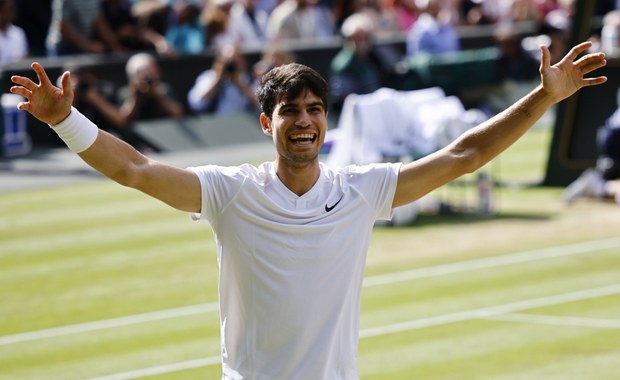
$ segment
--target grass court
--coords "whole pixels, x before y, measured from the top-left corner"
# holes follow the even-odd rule
[[[562,189],[522,186],[542,179],[550,136],[549,129],[535,129],[488,167],[496,179],[512,185],[494,189],[495,214],[489,216],[472,213],[453,215],[422,214],[410,227],[376,227],[369,254],[362,301],[359,361],[362,380],[459,379],[528,380],[535,379],[620,379],[620,208],[603,202],[581,201],[568,207],[562,203]],[[208,226],[139,193],[102,179],[82,184],[0,194],[0,380],[143,379],[221,379],[217,298],[217,267],[213,237]],[[436,191],[436,198],[468,206],[475,203],[475,191],[452,186]]]

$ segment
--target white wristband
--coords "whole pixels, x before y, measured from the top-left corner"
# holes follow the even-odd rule
[[[55,125],[50,125],[50,126],[73,152],[79,153],[90,147],[95,141],[98,135],[98,128],[95,124],[73,107],[72,107],[69,115],[62,121]]]

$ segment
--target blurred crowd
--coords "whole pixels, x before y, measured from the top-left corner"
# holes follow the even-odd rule
[[[461,25],[508,24],[521,21],[532,21],[539,24],[543,33],[545,28],[563,27],[573,14],[576,0],[20,0],[1,0],[0,8],[0,64],[26,57],[53,56],[84,53],[113,53],[149,50],[163,55],[196,54],[234,44],[244,48],[260,48],[269,42],[294,39],[307,39],[319,41],[339,36],[346,19],[355,14],[363,14],[372,20],[373,36],[407,35],[408,42],[407,53],[411,54],[426,49],[433,52],[443,52],[460,48],[453,27]],[[618,0],[598,0],[596,13],[602,16],[618,8]]]
[[[257,111],[254,88],[262,73],[274,66],[295,60],[294,53],[283,47],[303,41],[319,44],[326,41],[340,41],[341,49],[330,63],[331,110],[338,111],[347,95],[370,93],[382,87],[390,87],[397,64],[406,58],[424,54],[440,55],[462,50],[458,27],[491,25],[495,31],[496,47],[502,51],[502,76],[516,80],[536,78],[538,45],[541,41],[550,47],[554,61],[565,54],[576,0],[18,0],[0,0],[0,66],[17,61],[42,57],[59,57],[94,54],[127,56],[127,83],[121,88],[99,81],[93,72],[84,72],[78,67],[70,67],[75,73],[76,103],[92,109],[91,116],[131,141],[127,127],[134,120],[162,117],[179,118],[190,112],[203,112],[223,115]],[[206,54],[216,56],[211,66],[195,78],[195,82],[188,94],[175,94],[173,87],[161,80],[158,58]],[[598,0],[596,14],[604,21],[592,37],[599,47],[615,53],[618,49],[618,31],[620,24],[620,0]],[[538,38],[528,46],[510,27],[525,20],[533,23]],[[395,50],[375,42],[396,37],[406,42],[406,51]],[[251,65],[243,53],[249,50],[262,51],[262,59]]]

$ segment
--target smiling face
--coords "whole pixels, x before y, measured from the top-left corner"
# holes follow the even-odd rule
[[[276,160],[279,165],[285,165],[292,168],[301,168],[318,164],[318,158],[327,128],[327,113],[323,100],[307,89],[293,99],[283,99],[276,105],[271,118],[263,113],[261,117],[261,123],[264,133],[272,137],[276,148]]]
[[[256,94],[262,109],[260,120],[264,133],[272,137],[276,147],[276,164],[283,170],[311,167],[318,171],[318,156],[325,137],[327,126],[327,111],[326,107],[328,91],[327,83],[319,73],[307,66],[296,63],[289,63],[272,69],[262,76]]]

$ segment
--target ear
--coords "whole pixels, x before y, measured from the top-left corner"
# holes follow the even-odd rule
[[[271,136],[273,135],[272,130],[271,124],[271,120],[265,113],[261,113],[260,117],[260,121],[263,133],[266,135]]]

